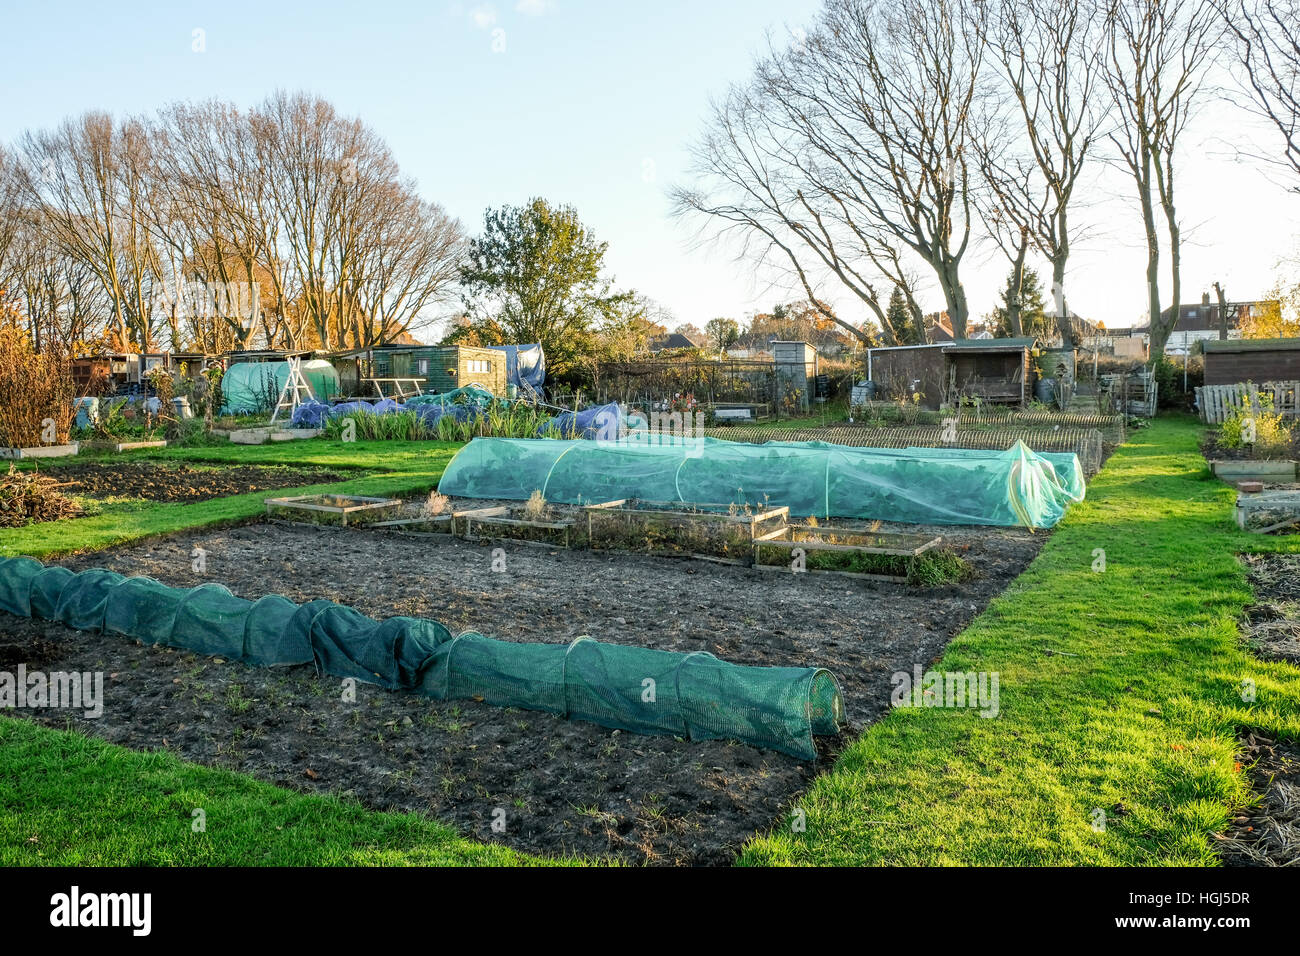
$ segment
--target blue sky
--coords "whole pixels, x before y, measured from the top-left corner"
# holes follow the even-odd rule
[[[286,3],[30,4],[6,14],[6,42],[0,68],[0,141],[94,107],[120,114],[150,112],[172,100],[218,97],[247,107],[277,88],[314,91],[377,129],[426,196],[443,204],[474,233],[486,206],[522,202],[535,195],[572,205],[611,249],[607,260],[620,285],[643,291],[698,326],[717,314],[740,318],[783,297],[726,253],[691,250],[689,231],[668,218],[667,187],[685,180],[686,148],[701,129],[710,98],[745,77],[769,30],[781,35],[813,19],[817,0],[715,0],[599,3],[592,0],[434,0],[430,2]],[[1224,128],[1220,113],[1210,110],[1190,154],[1181,188],[1184,217],[1195,228],[1185,253],[1184,300],[1191,301],[1214,277],[1226,280],[1230,297],[1249,298],[1265,289],[1278,256],[1294,251],[1298,206],[1256,173],[1210,147]],[[1080,243],[1068,285],[1074,309],[1113,325],[1131,324],[1144,302],[1142,239],[1121,178],[1095,190],[1094,239]],[[1007,270],[996,252],[979,248],[971,254],[965,278],[973,314],[988,310]],[[203,52],[194,52],[195,30],[202,30]]]

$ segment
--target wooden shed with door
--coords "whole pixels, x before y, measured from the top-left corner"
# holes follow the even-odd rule
[[[896,399],[918,396],[917,403],[925,408],[936,409],[961,397],[977,397],[985,403],[1025,405],[1033,396],[1033,356],[1037,340],[1027,338],[967,339],[931,344],[867,349],[867,378],[876,383],[878,397]]]
[[[1204,342],[1204,385],[1227,385],[1250,382],[1258,384],[1269,382],[1287,382],[1300,380],[1300,338],[1213,340]]]
[[[470,384],[480,385],[497,396],[505,397],[507,381],[507,357],[504,352],[482,347],[458,345],[442,346],[401,344],[370,347],[333,356],[330,360],[339,374],[344,394],[375,399],[375,382],[394,381],[404,383],[403,391],[410,392],[416,384],[422,393],[442,393]],[[394,394],[396,389],[385,388],[384,394]]]

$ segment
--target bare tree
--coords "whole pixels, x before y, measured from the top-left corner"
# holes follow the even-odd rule
[[[967,142],[982,53],[973,6],[965,0],[905,0],[892,6],[876,0],[830,0],[808,39],[785,51],[771,51],[758,65],[753,80],[715,107],[709,130],[694,154],[701,185],[673,193],[678,213],[701,213],[722,223],[717,235],[738,235],[744,252],[765,262],[782,261],[791,269],[811,301],[825,303],[817,288],[824,280],[838,283],[872,311],[888,341],[897,342],[901,331],[891,328],[881,287],[916,288],[899,269],[909,257],[930,267],[943,294],[956,336],[964,338],[968,307],[958,271],[972,234]],[[822,306],[823,314],[860,337],[863,333]]]
[[[109,321],[111,306],[100,282],[83,261],[67,253],[49,239],[49,227],[43,220],[43,211],[23,203],[19,197],[4,213],[0,225],[9,236],[5,258],[0,264],[0,284],[10,304],[18,304],[37,352],[43,348],[45,333],[52,332],[61,341],[76,346],[102,335]]]
[[[166,301],[175,310],[183,309],[186,336],[204,350],[251,347],[254,336],[260,332],[269,346],[277,343],[280,265],[274,242],[278,219],[265,199],[265,178],[257,167],[253,132],[247,115],[219,102],[174,105],[163,110],[154,129],[157,178],[166,183],[167,204],[159,209],[153,226],[168,253],[171,294]],[[247,291],[239,297],[191,294],[190,284],[209,290],[241,286]]]
[[[459,222],[436,203],[420,200],[409,187],[389,189],[385,200],[368,208],[363,254],[351,293],[356,315],[366,318],[354,328],[352,345],[361,346],[389,341],[429,321],[428,308],[446,300],[459,276],[459,267],[465,255],[465,237]]]
[[[1001,0],[988,10],[986,32],[990,58],[995,68],[995,92],[983,102],[1003,108],[987,117],[975,145],[987,201],[979,203],[989,230],[1012,264],[1013,289],[1019,288],[1030,248],[1050,262],[1057,327],[1067,348],[1076,344],[1064,293],[1065,270],[1077,230],[1071,223],[1071,212],[1077,204],[1076,189],[1103,124],[1103,18],[1095,0]],[[1020,325],[1019,302],[1008,301],[1008,316],[1017,335]]]
[[[1217,13],[1207,0],[1108,0],[1105,76],[1117,117],[1117,130],[1109,136],[1133,179],[1142,215],[1148,254],[1146,267],[1151,356],[1158,360],[1178,318],[1181,289],[1181,229],[1176,210],[1175,167],[1179,143],[1198,104],[1208,66],[1223,30]],[[1158,205],[1163,213],[1169,247],[1172,307],[1162,313],[1159,286],[1161,242],[1156,220]]]
[[[21,198],[22,182],[17,159],[0,146],[0,306],[13,281],[12,263],[10,253],[17,232],[22,204]]]
[[[138,122],[129,120],[119,125],[105,113],[87,113],[50,131],[26,135],[22,140],[24,193],[28,204],[40,210],[39,223],[62,252],[86,265],[102,285],[112,307],[112,330],[120,348],[134,344],[145,351],[153,348],[152,299],[159,263],[146,223],[148,152],[147,136]]]
[[[1300,193],[1300,0],[1219,0],[1218,8],[1236,43],[1236,54],[1245,74],[1244,78],[1253,96],[1256,111],[1281,134],[1284,152],[1280,161],[1274,156],[1271,161],[1285,166],[1298,178],[1291,188]]]
[[[209,352],[250,346],[338,348],[387,341],[421,324],[454,286],[464,254],[464,236],[459,223],[438,205],[420,198],[413,181],[404,178],[387,145],[361,120],[339,117],[329,102],[304,94],[278,93],[250,112],[216,101],[168,106],[151,122],[92,113],[22,138],[20,156],[0,155],[0,284],[17,290],[36,335],[55,318],[79,332],[103,331],[100,299],[88,293],[87,276],[101,287],[110,312],[106,330],[120,348],[195,347]]]

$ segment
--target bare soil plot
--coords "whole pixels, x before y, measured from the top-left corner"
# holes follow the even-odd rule
[[[1258,805],[1245,809],[1235,818],[1229,832],[1220,838],[1219,851],[1228,866],[1300,866],[1300,747],[1276,741],[1250,732],[1242,738],[1246,758],[1253,763],[1249,771],[1256,790],[1263,794]]]
[[[183,464],[139,463],[82,463],[52,467],[43,471],[62,483],[62,492],[95,498],[128,497],[160,502],[189,503],[259,491],[297,487],[343,480],[355,476],[322,469],[243,465],[197,468]]]
[[[1261,795],[1258,804],[1236,815],[1228,833],[1220,837],[1219,850],[1227,866],[1292,866],[1300,864],[1300,747],[1248,731],[1242,734],[1243,762],[1251,762],[1249,770],[1254,790]],[[1300,555],[1263,554],[1243,556],[1250,582],[1256,594],[1256,602],[1246,610],[1242,628],[1249,645],[1260,658],[1300,664]]]
[[[1250,582],[1256,593],[1256,602],[1246,610],[1243,630],[1250,645],[1259,656],[1269,660],[1283,660],[1300,665],[1300,555],[1246,555],[1245,559]]]
[[[317,678],[311,668],[259,669],[0,614],[0,658],[52,670],[105,671],[105,709],[98,721],[56,711],[25,711],[21,716],[79,729],[136,749],[166,748],[188,760],[239,770],[295,789],[338,794],[372,808],[425,811],[479,837],[531,852],[610,855],[636,863],[695,864],[728,862],[751,833],[773,826],[845,740],[831,740],[814,764],[739,744],[643,736],[472,701],[441,702],[361,685],[355,702],[345,702],[338,680]],[[567,642],[581,635],[678,651],[709,651],[726,660],[755,665],[816,665],[830,668],[843,685],[852,734],[887,712],[893,673],[933,662],[956,634],[1033,559],[1047,536],[1016,529],[892,528],[939,533],[976,567],[978,577],[957,586],[929,589],[814,575],[781,574],[696,561],[504,544],[505,570],[493,572],[493,544],[402,537],[361,530],[260,524],[169,538],[64,561],[74,569],[101,566],[183,587],[216,580],[244,598],[279,592],[298,602],[326,596],[379,618],[400,614],[438,618],[454,630],[471,629],[508,640]],[[190,569],[195,546],[208,552],[202,577]],[[504,810],[505,832],[491,828]]]

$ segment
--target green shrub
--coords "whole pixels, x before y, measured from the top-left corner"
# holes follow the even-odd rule
[[[362,409],[349,414],[332,418],[325,423],[325,436],[334,440],[343,439],[347,421],[354,424],[353,439],[358,440],[397,440],[401,441],[418,440],[434,437],[424,420],[414,411],[402,411],[385,414],[378,414]]]
[[[1252,447],[1254,453],[1260,457],[1283,456],[1290,453],[1293,440],[1293,426],[1287,423],[1281,414],[1273,412],[1273,400],[1271,395],[1258,395],[1256,406],[1246,405],[1233,409],[1221,426],[1218,443],[1221,447],[1232,449]]]

